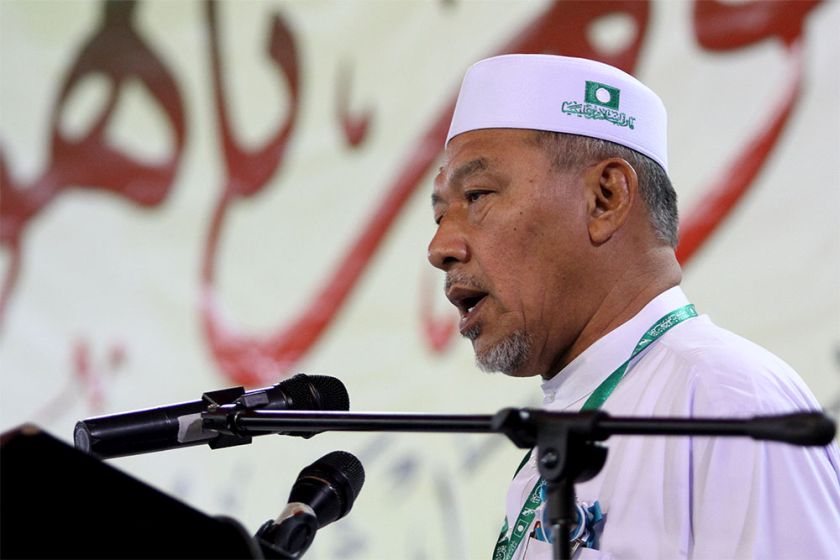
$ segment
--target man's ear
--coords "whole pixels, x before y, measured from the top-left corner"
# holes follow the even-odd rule
[[[586,170],[584,174],[588,200],[588,228],[590,239],[594,245],[600,245],[606,242],[621,228],[628,218],[638,191],[638,178],[635,170],[628,162],[621,158],[616,157],[603,160]]]

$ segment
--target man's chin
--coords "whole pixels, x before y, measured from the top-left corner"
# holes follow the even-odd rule
[[[478,339],[472,340],[476,356],[476,364],[481,370],[489,373],[498,372],[511,376],[528,376],[523,371],[527,363],[530,353],[530,342],[526,334],[521,331],[517,331],[499,341],[485,345]]]

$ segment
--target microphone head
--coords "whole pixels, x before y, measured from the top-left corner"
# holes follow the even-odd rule
[[[337,378],[319,375],[308,375],[300,373],[276,385],[274,389],[281,390],[284,397],[282,403],[284,409],[301,410],[325,410],[348,411],[350,406],[348,393],[343,383]],[[265,408],[272,408],[271,404]]]
[[[314,511],[320,528],[346,515],[350,510],[364,483],[365,475],[363,465],[354,455],[344,451],[333,451],[302,470],[290,493],[289,502],[308,504]]]
[[[268,393],[279,393],[280,399],[271,398],[272,402],[264,408],[269,409],[279,406],[283,409],[300,410],[315,410],[348,411],[350,406],[348,391],[340,380],[331,376],[298,374],[274,386]],[[308,439],[322,432],[315,432],[286,434]]]
[[[315,405],[313,410],[324,410],[347,411],[350,409],[349,395],[345,386],[339,379],[330,376],[314,375],[306,376],[311,384],[311,389],[314,394]]]

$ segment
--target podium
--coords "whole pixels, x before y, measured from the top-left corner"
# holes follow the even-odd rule
[[[254,540],[237,521],[229,518],[208,516],[105,463],[70,446],[32,425],[25,425],[0,436],[0,558],[263,558]]]

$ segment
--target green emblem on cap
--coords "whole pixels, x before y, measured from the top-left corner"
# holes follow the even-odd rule
[[[585,81],[584,103],[571,100],[562,102],[561,110],[564,114],[590,120],[603,120],[619,127],[634,129],[636,118],[618,111],[621,93],[619,89],[599,82]]]
[[[586,103],[590,103],[615,110],[619,109],[620,89],[598,82],[586,81],[585,94],[584,99]]]

